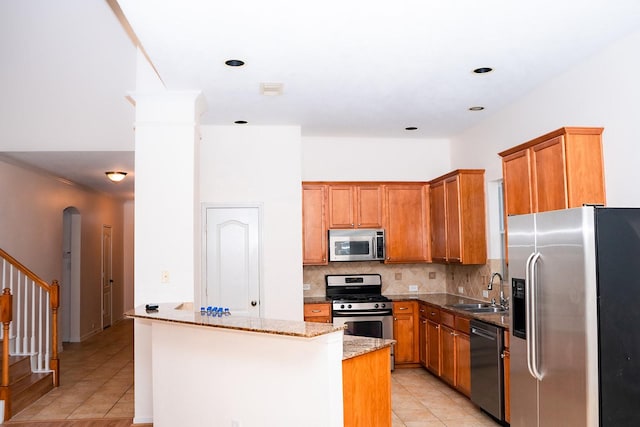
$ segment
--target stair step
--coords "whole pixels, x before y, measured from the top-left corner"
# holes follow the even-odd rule
[[[21,379],[10,386],[10,390],[12,401],[12,405],[11,410],[14,415],[18,413],[53,389],[53,372],[48,372],[46,373],[33,373]]]
[[[31,374],[31,360],[30,356],[9,356],[9,384],[12,384]],[[2,372],[2,367],[1,363],[2,357],[0,357],[0,376]]]

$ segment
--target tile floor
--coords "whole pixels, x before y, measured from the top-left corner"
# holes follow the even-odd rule
[[[120,322],[81,343],[64,343],[60,358],[61,371],[60,386],[53,390],[13,417],[11,421],[61,420],[132,418],[134,413],[133,372],[133,320],[127,319]]]
[[[463,427],[500,426],[492,418],[482,412],[465,397],[445,384],[422,368],[396,369],[392,375],[392,427]]]
[[[64,343],[64,350],[60,355],[62,372],[61,385],[12,418],[10,422],[45,421],[92,419],[132,419],[134,413],[133,398],[133,321],[128,319],[120,322],[82,343]],[[392,427],[475,427],[500,425],[472,405],[468,399],[449,387],[422,368],[396,369],[392,374]]]

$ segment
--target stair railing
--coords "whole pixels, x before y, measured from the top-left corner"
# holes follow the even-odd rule
[[[0,321],[2,324],[2,373],[0,381],[0,398],[3,416],[2,421],[7,420],[11,417],[11,411],[9,381],[9,339],[4,339],[9,337],[9,330],[12,317],[12,296],[9,289],[5,288],[0,296]]]
[[[53,372],[53,382],[55,387],[59,386],[58,329],[59,287],[57,279],[50,284],[44,281],[6,252],[0,248],[0,258],[2,263],[0,284],[3,289],[8,289],[13,298],[12,305],[13,318],[7,331],[3,330],[3,346],[9,345],[9,355],[27,355],[31,357],[32,372]],[[7,357],[2,363],[6,363]]]

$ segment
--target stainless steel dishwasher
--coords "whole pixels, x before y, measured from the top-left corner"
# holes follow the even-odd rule
[[[503,351],[503,328],[474,319],[470,323],[471,330],[470,337],[471,359],[471,400],[485,411],[500,421],[504,421],[503,365],[501,355]]]

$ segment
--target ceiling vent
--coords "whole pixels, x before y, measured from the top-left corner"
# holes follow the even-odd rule
[[[260,86],[260,91],[262,95],[269,96],[277,96],[282,95],[283,88],[283,84],[281,83],[261,83]]]

